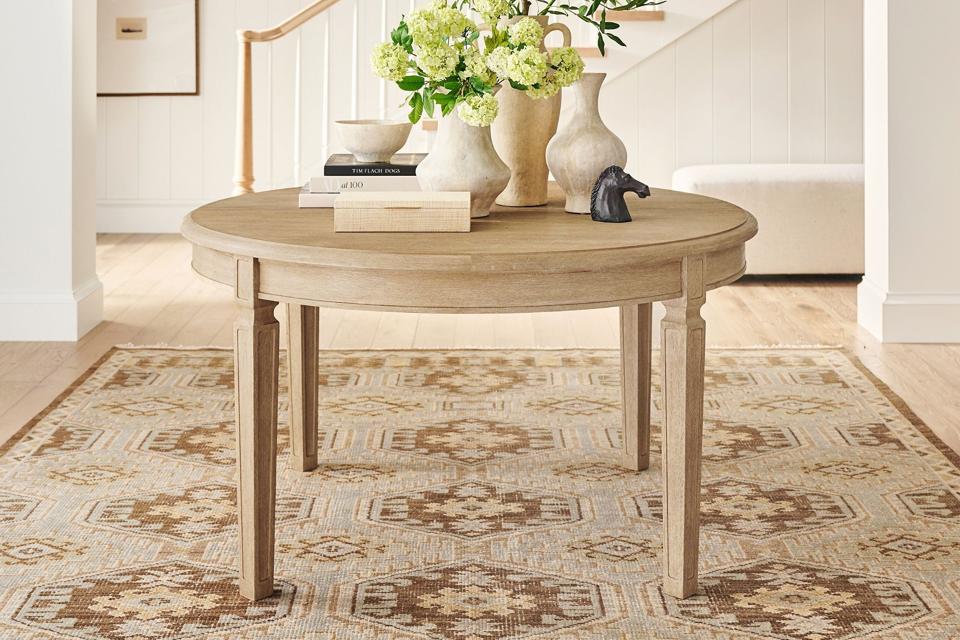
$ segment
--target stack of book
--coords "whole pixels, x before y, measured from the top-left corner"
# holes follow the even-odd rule
[[[426,154],[396,154],[389,163],[360,163],[350,154],[333,154],[327,161],[324,167],[323,176],[313,178],[302,188],[299,198],[299,208],[333,208],[336,197],[342,192],[369,191],[373,192],[400,191],[421,191],[416,175],[416,168]]]

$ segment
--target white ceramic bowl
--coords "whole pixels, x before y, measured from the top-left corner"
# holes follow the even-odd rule
[[[369,119],[371,120],[340,120],[335,122],[335,127],[341,142],[358,162],[389,162],[390,158],[406,143],[412,128],[412,123],[402,121]]]

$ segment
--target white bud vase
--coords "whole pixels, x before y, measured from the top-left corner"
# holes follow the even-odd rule
[[[573,113],[565,125],[554,137],[547,148],[547,162],[550,170],[566,195],[565,210],[571,213],[590,214],[590,200],[592,189],[601,172],[611,165],[625,166],[627,159],[627,151],[622,141],[605,126],[600,117],[598,106],[599,93],[606,73],[585,73],[580,80],[570,88],[575,101]]]
[[[477,218],[489,215],[491,206],[510,181],[511,171],[501,159],[494,148],[489,127],[475,127],[462,122],[456,109],[439,120],[437,134],[431,152],[418,166],[416,172],[421,188],[426,191],[466,191],[471,193],[471,218]]]

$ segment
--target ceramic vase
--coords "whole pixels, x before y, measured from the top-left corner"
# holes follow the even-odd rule
[[[456,109],[439,120],[437,134],[431,151],[419,164],[416,172],[421,188],[426,191],[466,191],[471,193],[471,218],[487,217],[495,200],[507,185],[510,179],[510,170],[497,153],[492,142],[490,127],[475,127],[462,122]]]
[[[531,99],[525,92],[516,90],[505,83],[497,94],[499,113],[491,128],[495,148],[511,171],[511,178],[506,188],[496,200],[498,204],[506,206],[535,206],[547,203],[547,185],[549,172],[546,161],[546,147],[557,130],[561,105],[561,94],[545,99]],[[547,24],[548,16],[532,16],[544,29],[545,35],[553,31],[560,31],[564,37],[563,46],[570,46],[570,30],[561,23]],[[509,25],[526,16],[510,19]],[[541,41],[541,51],[545,47]]]
[[[612,165],[625,166],[627,159],[626,149],[622,141],[605,126],[600,117],[598,106],[599,93],[606,73],[585,73],[581,79],[570,88],[574,99],[574,108],[570,118],[552,140],[547,149],[547,162],[550,170],[566,195],[565,210],[571,213],[590,214],[590,198],[593,186],[602,171]]]

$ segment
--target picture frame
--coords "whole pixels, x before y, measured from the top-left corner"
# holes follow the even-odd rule
[[[121,96],[197,96],[200,89],[199,0],[97,0],[98,39],[97,60],[97,95],[102,97]]]

